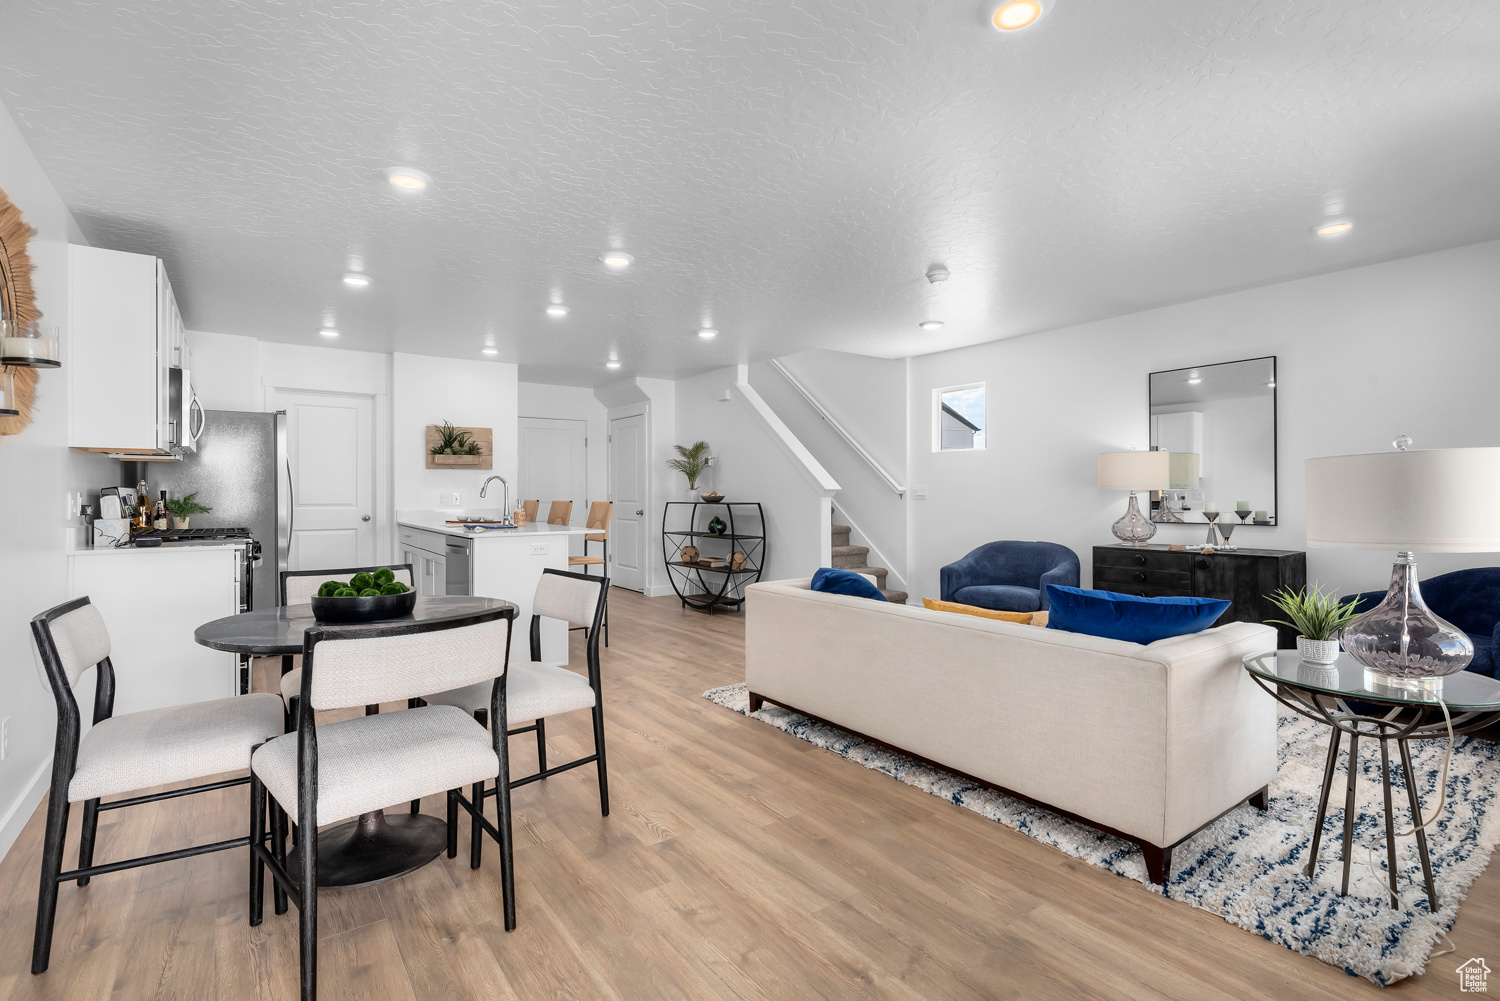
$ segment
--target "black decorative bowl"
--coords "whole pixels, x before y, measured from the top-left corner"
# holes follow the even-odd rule
[[[359,597],[328,597],[312,596],[311,601],[312,610],[317,621],[331,623],[351,623],[377,621],[402,617],[408,615],[413,611],[417,595],[417,591],[409,590],[400,594]]]

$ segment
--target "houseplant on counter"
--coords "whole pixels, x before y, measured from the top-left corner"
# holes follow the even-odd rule
[[[674,445],[679,458],[666,461],[668,466],[684,474],[688,481],[688,500],[696,499],[696,483],[708,467],[710,446],[706,441],[701,440],[690,446]]]
[[[196,491],[181,498],[168,500],[165,505],[172,516],[173,527],[177,529],[188,529],[190,517],[195,514],[209,513],[213,509],[196,502]]]
[[[1282,620],[1267,620],[1269,624],[1286,625],[1298,630],[1297,650],[1302,659],[1309,663],[1326,665],[1335,663],[1339,655],[1339,635],[1344,625],[1357,616],[1357,597],[1341,604],[1333,594],[1318,585],[1295,591],[1284,588],[1266,597],[1288,617]]]

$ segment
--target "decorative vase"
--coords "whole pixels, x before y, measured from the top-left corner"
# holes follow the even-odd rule
[[[690,486],[686,491],[685,498],[688,502],[697,502],[699,499],[698,491],[694,487]]]
[[[1340,647],[1338,639],[1314,640],[1300,634],[1297,638],[1297,651],[1302,660],[1310,664],[1328,665],[1336,663],[1340,652]]]
[[[708,524],[707,530],[710,535],[717,536],[723,536],[727,531],[728,527],[722,518],[715,516]]]
[[[1138,505],[1136,492],[1130,491],[1126,514],[1112,525],[1112,531],[1116,538],[1126,545],[1138,546],[1146,543],[1156,533],[1157,525],[1143,516]]]

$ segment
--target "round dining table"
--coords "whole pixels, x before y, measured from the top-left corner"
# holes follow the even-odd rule
[[[447,843],[446,820],[422,814],[387,814],[381,809],[318,833],[318,882],[320,886],[358,886],[384,881],[422,867],[443,852]],[[211,649],[253,656],[288,656],[302,653],[305,631],[319,625],[308,603],[245,612],[207,622],[195,631],[195,641]],[[415,621],[430,622],[464,618],[484,611],[499,611],[498,617],[514,620],[518,606],[504,600],[474,596],[419,596],[411,614],[392,619],[356,624],[362,630],[390,628],[394,631]],[[297,872],[294,849],[287,861],[288,871]],[[297,804],[281,804],[295,817]],[[366,706],[366,714],[378,712],[378,706]]]

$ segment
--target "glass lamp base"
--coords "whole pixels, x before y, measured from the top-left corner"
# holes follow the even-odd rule
[[[1146,544],[1156,533],[1157,527],[1155,523],[1143,516],[1138,505],[1136,493],[1131,490],[1125,515],[1112,525],[1112,534],[1125,545],[1138,546]]]
[[[1367,678],[1379,679],[1382,685],[1410,690],[1441,691],[1441,678],[1466,669],[1474,655],[1473,643],[1466,634],[1431,611],[1422,598],[1411,553],[1399,553],[1386,597],[1374,608],[1355,619],[1344,628],[1340,636],[1345,652],[1367,669]],[[1435,683],[1437,688],[1423,687]]]
[[[1371,692],[1378,695],[1387,690],[1406,696],[1413,694],[1439,696],[1443,693],[1445,675],[1434,675],[1418,677],[1405,677],[1386,674],[1366,667],[1364,674],[1364,684]]]

